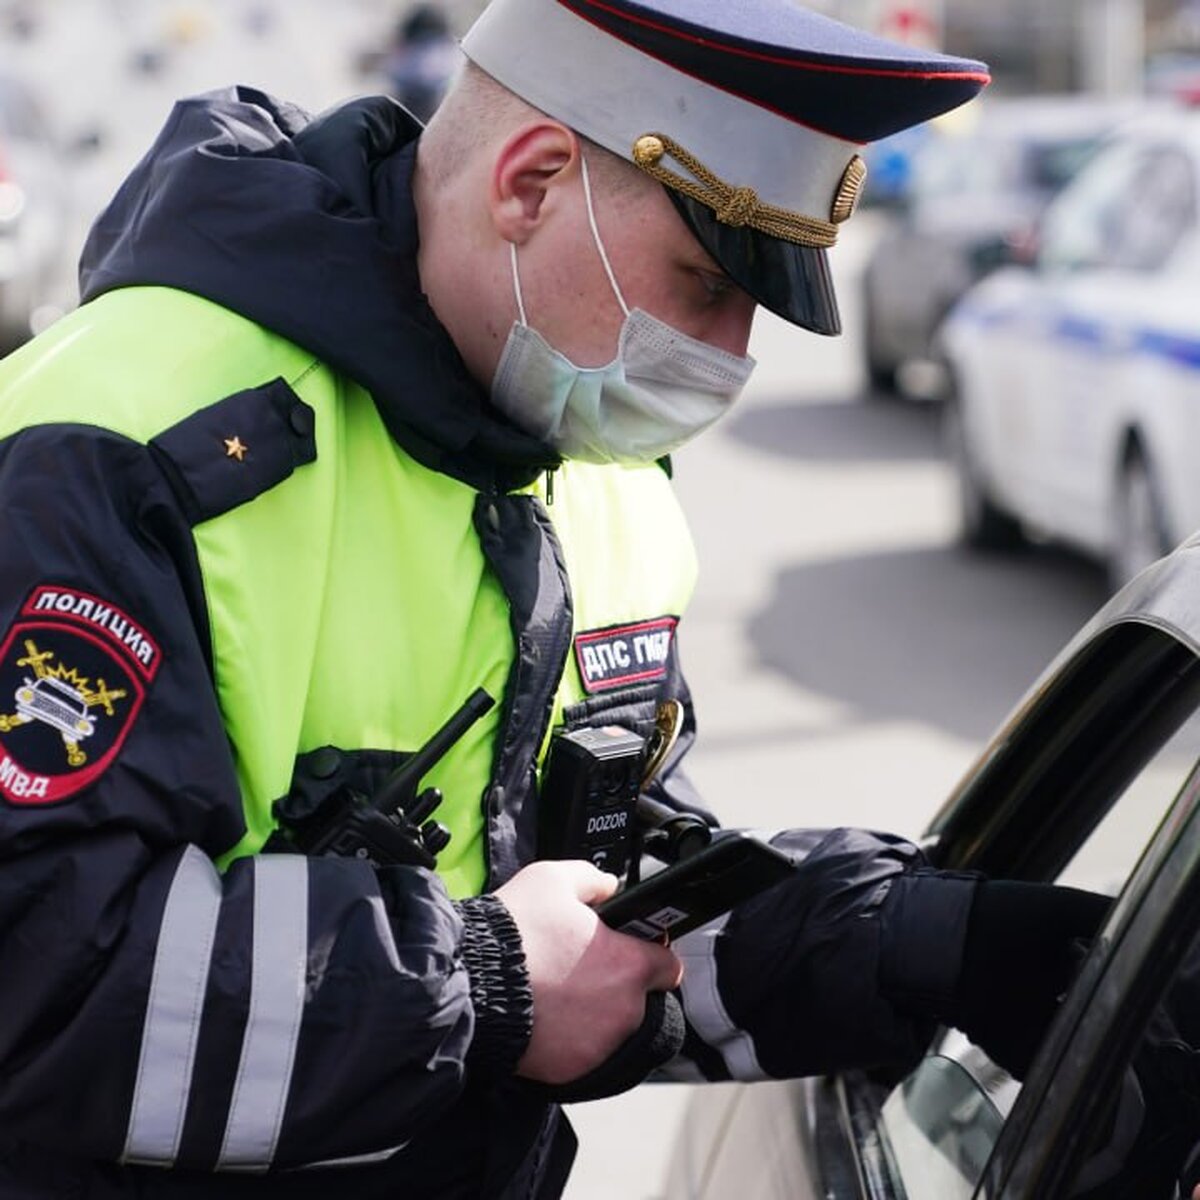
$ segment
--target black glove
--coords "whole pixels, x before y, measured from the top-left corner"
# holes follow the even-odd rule
[[[1084,952],[1112,903],[1111,898],[1072,888],[1040,883],[982,879],[978,884],[969,915],[963,961],[948,1021],[965,1033],[997,1063],[1018,1078],[1023,1078],[1053,1017],[1082,960]]]
[[[674,993],[652,992],[647,994],[646,1013],[641,1025],[609,1058],[582,1077],[560,1085],[529,1084],[548,1100],[560,1103],[573,1103],[601,1099],[627,1091],[643,1081],[651,1072],[674,1058],[682,1050],[685,1034],[685,1023],[681,1007]]]
[[[905,1070],[919,1060],[936,1027],[930,1012],[908,1013],[892,1002],[879,982],[885,901],[905,872],[923,862],[919,848],[901,838],[861,830],[841,829],[832,831],[790,831],[771,840],[773,845],[793,855],[799,864],[794,876],[737,907],[719,937],[707,938],[715,964],[715,981],[725,1020],[717,1022],[708,1011],[702,1028],[688,1008],[693,994],[702,1010],[712,1007],[703,987],[695,986],[706,970],[703,953],[689,954],[683,989],[685,1013],[698,1036],[723,1055],[726,1038],[751,1037],[757,1073],[742,1056],[727,1065],[736,1078],[794,1078],[850,1068]],[[959,897],[970,897],[975,884],[959,882]],[[681,945],[705,938],[701,932],[681,938]]]

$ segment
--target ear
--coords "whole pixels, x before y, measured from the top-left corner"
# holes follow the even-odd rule
[[[498,148],[492,167],[489,196],[489,208],[494,228],[503,239],[521,246],[545,217],[552,205],[548,203],[556,188],[571,181],[578,170],[580,151],[577,135],[565,125],[549,119],[542,119],[528,124],[513,132]]]

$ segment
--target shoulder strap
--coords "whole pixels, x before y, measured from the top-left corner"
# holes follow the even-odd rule
[[[281,377],[260,386],[236,393],[191,414],[152,439],[148,445],[164,469],[192,526],[220,515],[260,495],[288,478],[295,468],[312,462],[317,458],[314,412]]]

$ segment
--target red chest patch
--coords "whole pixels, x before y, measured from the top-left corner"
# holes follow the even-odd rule
[[[635,684],[660,680],[666,677],[669,652],[678,621],[677,617],[665,616],[636,623],[583,632],[576,635],[574,643],[576,658],[585,691],[589,694]]]
[[[0,644],[0,797],[18,805],[45,804],[63,800],[97,779],[115,758],[145,698],[146,688],[158,670],[161,653],[155,641],[121,609],[92,595],[65,587],[41,586],[34,591]]]

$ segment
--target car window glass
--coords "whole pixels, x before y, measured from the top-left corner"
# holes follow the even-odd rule
[[[1193,218],[1192,227],[1180,238],[1171,256],[1169,267],[1170,271],[1190,280],[1200,269],[1200,229]]]
[[[935,1049],[891,1094],[881,1110],[881,1120],[896,1171],[912,1195],[938,1196],[938,1200],[968,1200],[973,1195],[1020,1085],[953,1029],[943,1036]]]
[[[929,143],[917,155],[913,166],[912,196],[915,203],[938,203],[950,197],[993,193],[1011,188],[1020,172],[1020,152],[1017,143],[993,137],[948,137]]]
[[[1047,196],[1056,194],[1077,174],[1094,153],[1098,144],[1098,138],[1089,136],[1051,141],[1037,142],[1030,145],[1026,154],[1025,173],[1032,189]]]
[[[1137,195],[1133,202],[1127,205],[1122,238],[1116,249],[1112,266],[1124,269],[1149,271],[1160,268],[1195,221],[1195,198],[1191,163],[1182,153],[1169,148],[1149,152],[1140,159],[1137,175]]]
[[[1139,148],[1126,144],[1111,148],[1088,164],[1073,183],[1048,209],[1042,228],[1038,265],[1051,270],[1076,270],[1112,266],[1121,259],[1130,215],[1140,201],[1139,178],[1143,155]]]

